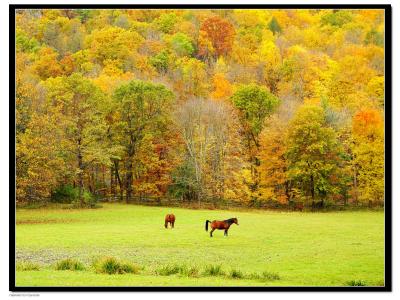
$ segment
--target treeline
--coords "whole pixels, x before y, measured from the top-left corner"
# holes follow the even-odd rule
[[[380,10],[106,10],[18,10],[16,16],[16,193],[18,203],[44,202],[50,199],[57,201],[73,201],[83,206],[90,204],[97,196],[118,196],[127,200],[135,196],[169,197],[186,201],[218,200],[227,199],[255,205],[268,201],[282,204],[327,202],[346,204],[383,204],[384,197],[384,13]]]

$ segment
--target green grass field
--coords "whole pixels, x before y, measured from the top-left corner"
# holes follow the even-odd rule
[[[384,212],[370,212],[364,211],[350,212],[311,213],[289,212],[193,210],[179,208],[153,207],[119,204],[104,204],[103,208],[90,210],[44,209],[17,209],[16,246],[17,263],[30,262],[39,265],[39,270],[16,271],[16,286],[347,286],[353,281],[372,286],[384,286]],[[110,256],[139,265],[140,271],[136,274],[97,274],[91,265],[95,258]],[[210,238],[204,227],[205,220],[225,219],[237,216],[240,226],[233,224],[227,237],[223,237],[223,231],[214,231],[214,237]],[[75,258],[85,264],[85,271],[55,270],[55,263],[66,258]],[[167,276],[158,274],[161,267],[194,267],[198,272],[193,277],[178,273]],[[163,220],[166,213],[174,213],[177,219],[174,230],[164,228]],[[209,265],[220,265],[224,273],[214,276],[203,273]],[[263,272],[274,274],[275,278],[259,278]],[[238,271],[232,275],[232,269]]]

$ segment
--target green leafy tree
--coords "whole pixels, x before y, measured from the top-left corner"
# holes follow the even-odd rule
[[[174,28],[176,23],[177,23],[178,19],[177,15],[174,13],[163,13],[154,21],[158,29],[164,33],[168,34],[172,32]]]
[[[169,52],[166,50],[164,50],[156,55],[149,58],[149,60],[150,64],[156,68],[159,73],[166,73],[168,70],[169,66],[171,62],[171,58]]]
[[[164,86],[159,84],[155,84],[148,82],[134,80],[117,88],[114,93],[113,97],[115,102],[117,103],[116,107],[119,118],[116,122],[116,128],[122,137],[120,141],[125,149],[125,171],[126,169],[125,182],[126,200],[129,201],[132,195],[133,169],[134,159],[138,153],[139,149],[142,145],[142,142],[147,132],[151,131],[155,134],[162,134],[166,124],[168,123],[168,114],[171,109],[174,97],[173,93]]]
[[[247,141],[249,148],[253,142],[255,146],[259,147],[259,142],[258,137],[263,127],[265,119],[272,113],[279,103],[279,99],[268,91],[265,87],[254,84],[244,85],[238,88],[231,98],[232,102],[236,108],[240,111],[240,115],[243,126],[246,133]]]
[[[366,44],[372,44],[383,47],[384,43],[384,36],[382,32],[379,32],[374,29],[371,29],[366,35],[364,42]]]
[[[338,10],[331,13],[326,14],[321,17],[321,23],[324,25],[328,25],[328,24],[332,26],[340,27],[352,21],[353,16],[350,10]]]
[[[84,177],[90,166],[96,163],[105,164],[109,164],[109,155],[107,148],[103,147],[102,142],[106,132],[106,127],[104,121],[104,116],[101,110],[101,103],[105,101],[105,95],[90,80],[85,78],[80,73],[75,73],[68,77],[60,77],[47,79],[43,84],[46,89],[46,94],[48,109],[48,113],[57,115],[58,121],[58,126],[63,129],[63,139],[60,144],[64,150],[64,155],[71,161],[72,167],[76,169],[74,176],[76,178],[79,191],[79,199],[81,207],[85,205],[83,196],[84,190]]]
[[[268,28],[275,34],[279,33],[278,34],[282,32],[282,29],[279,23],[275,17],[274,16],[268,24]]]
[[[242,125],[246,147],[250,164],[250,176],[248,176],[247,184],[251,192],[251,196],[255,201],[258,196],[258,190],[260,179],[259,171],[257,170],[260,165],[260,161],[258,156],[259,152],[260,142],[259,137],[264,125],[266,118],[270,116],[278,105],[279,103],[279,99],[268,91],[265,87],[254,84],[240,86],[237,91],[232,95],[231,100],[233,104],[239,111],[239,117]]]
[[[26,33],[22,30],[17,28],[16,33],[16,38],[15,36],[16,42],[16,49],[17,51],[28,52],[35,52],[39,50],[40,46],[39,42],[33,37],[29,38]]]
[[[324,115],[323,107],[311,104],[304,104],[298,111],[289,125],[287,140],[287,149],[286,156],[288,160],[288,177],[292,180],[294,188],[304,197],[313,201],[317,199],[325,200],[327,196],[337,193],[337,187],[333,184],[335,175],[338,170],[340,159],[340,145],[338,142],[336,133],[332,128],[328,127]]]
[[[190,56],[194,53],[194,48],[191,41],[189,37],[183,33],[180,33],[180,32],[173,35],[168,39],[167,39],[170,45],[170,46],[176,54],[178,56]]]

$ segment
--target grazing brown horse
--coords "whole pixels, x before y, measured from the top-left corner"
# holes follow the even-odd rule
[[[215,221],[217,220],[212,221],[206,220],[205,226],[205,230],[208,231],[208,223],[211,223],[211,226],[210,237],[214,236],[212,234],[215,229],[224,230],[224,236],[228,236],[228,231],[231,225],[234,223],[238,225],[239,225],[238,222],[237,218],[232,218],[227,220],[221,221]]]
[[[168,228],[168,223],[170,223],[171,227],[171,229],[174,228],[175,218],[174,214],[167,214],[165,218],[165,228]]]

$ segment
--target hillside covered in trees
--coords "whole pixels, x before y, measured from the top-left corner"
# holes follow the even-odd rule
[[[383,204],[384,197],[384,10],[159,10],[77,10],[19,10],[16,15],[16,191],[17,203],[56,201],[73,201],[85,207],[97,197],[119,196],[126,200],[139,196],[147,196],[178,199],[182,201],[217,201],[224,199],[256,206],[266,202],[280,204],[317,202],[351,204]]]

